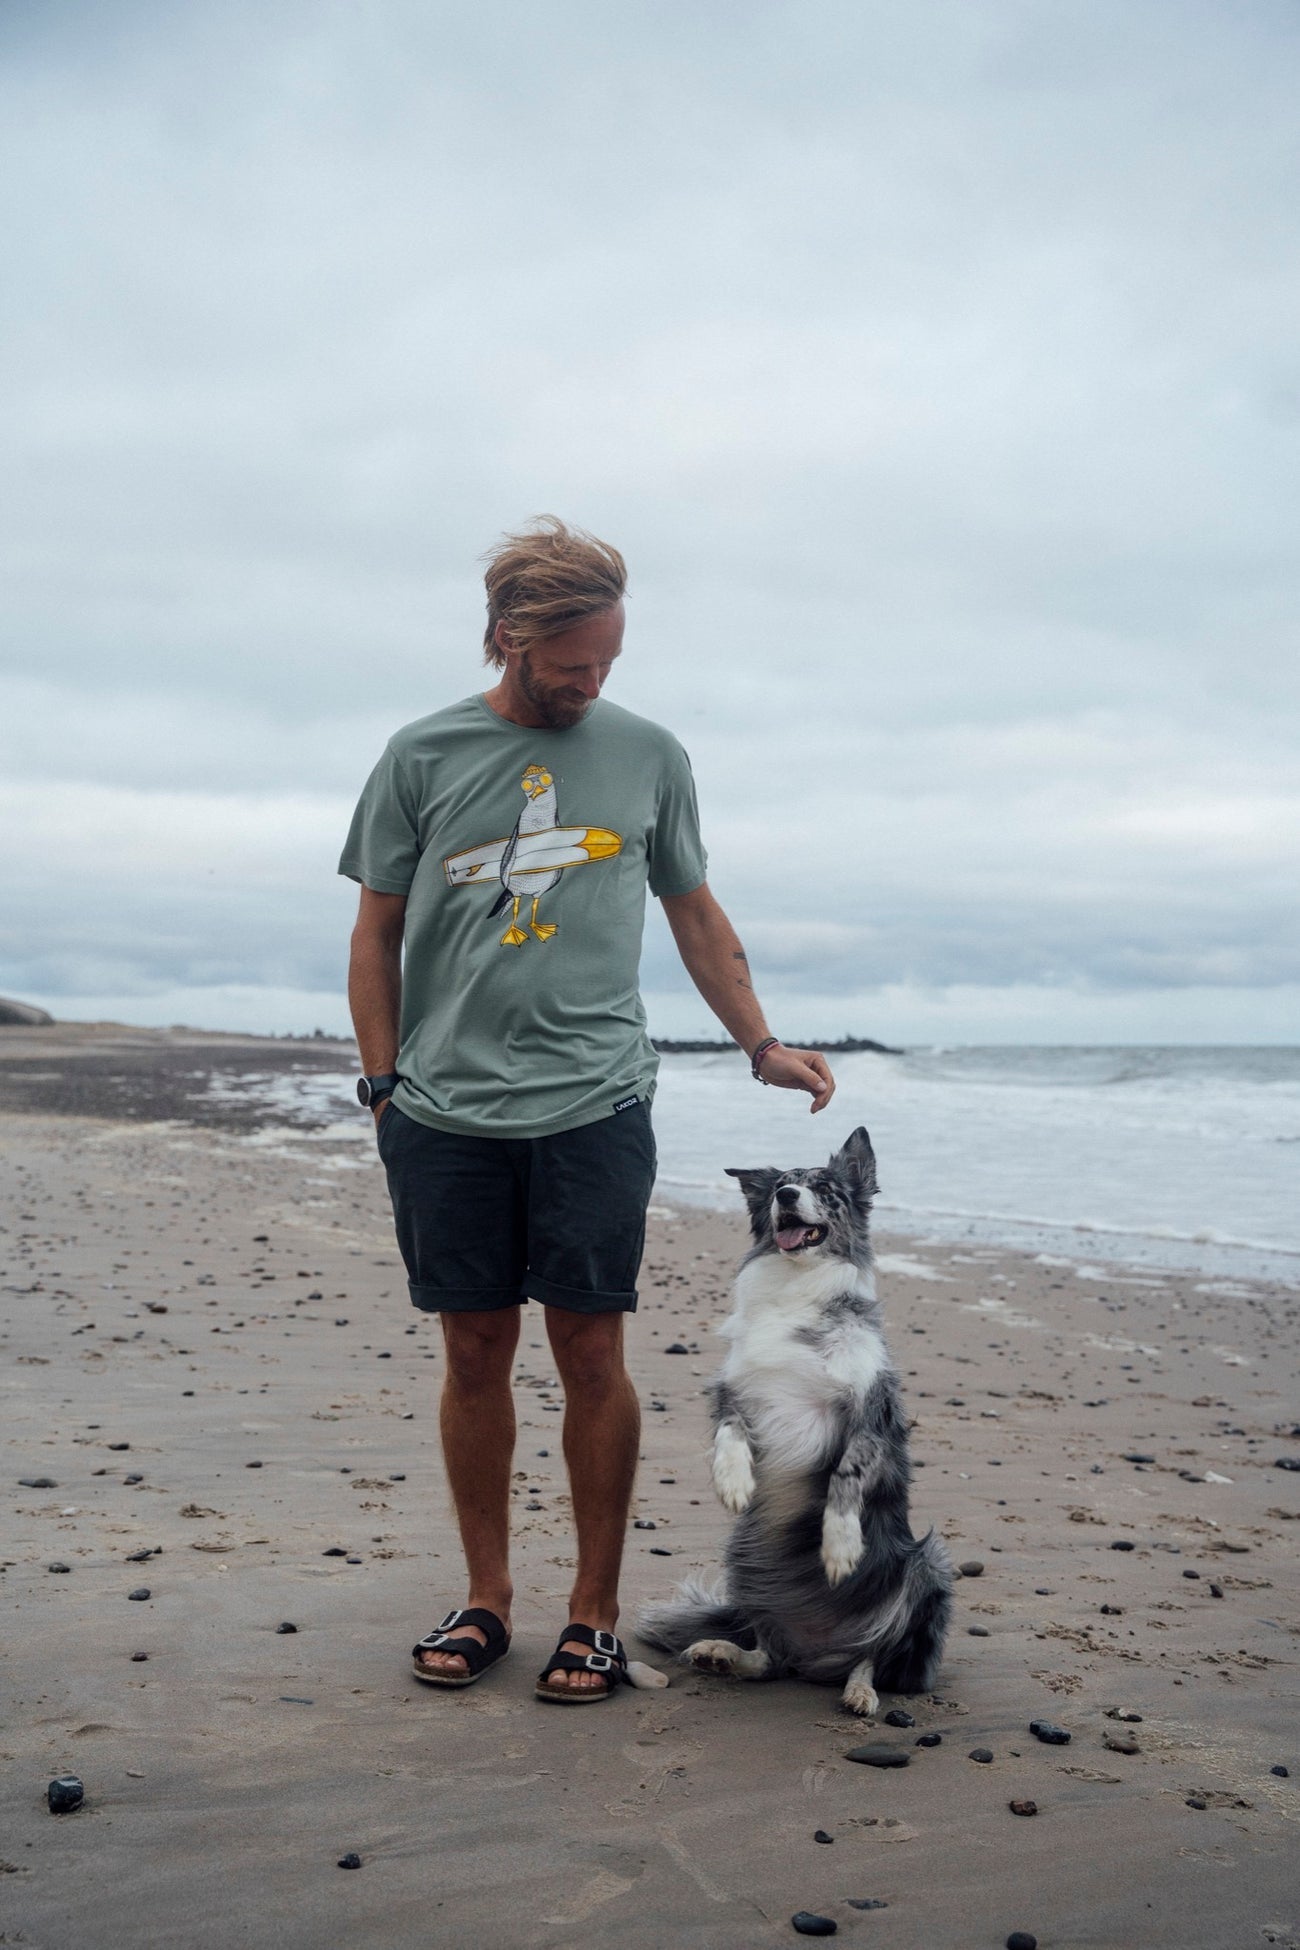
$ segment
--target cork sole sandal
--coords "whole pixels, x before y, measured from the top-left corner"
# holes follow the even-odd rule
[[[464,1688],[472,1685],[509,1650],[510,1639],[500,1618],[484,1608],[455,1609],[431,1632],[412,1648],[414,1676],[423,1683],[450,1689]],[[419,1656],[422,1651],[437,1651],[464,1658],[468,1670],[463,1673],[437,1672],[421,1664]],[[463,1633],[457,1635],[456,1627],[474,1626],[485,1632],[487,1643],[483,1644]]]
[[[575,1623],[562,1630],[555,1652],[538,1675],[535,1691],[536,1698],[551,1702],[582,1705],[601,1702],[609,1698],[620,1683],[632,1684],[625,1649],[614,1633]],[[557,1670],[571,1673],[588,1672],[598,1674],[605,1682],[599,1687],[572,1688],[552,1684],[548,1675]],[[565,1643],[575,1641],[593,1648],[584,1655],[561,1650]]]

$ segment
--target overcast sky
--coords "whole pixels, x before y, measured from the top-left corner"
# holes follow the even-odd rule
[[[482,685],[480,556],[502,530],[550,510],[616,541],[631,563],[628,642],[609,695],[675,728],[694,759],[716,890],[744,936],[776,1029],[914,1040],[1300,1040],[1300,657],[1300,16],[1289,0],[951,0],[622,0],[620,5],[276,0],[5,0],[0,9],[0,407],[4,428],[0,715],[0,989],[68,1014],[265,1029],[338,1027],[354,888],[333,874],[353,800],[391,730]],[[644,978],[656,1028],[707,1028],[658,921],[648,933]]]

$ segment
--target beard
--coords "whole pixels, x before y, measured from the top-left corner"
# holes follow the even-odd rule
[[[517,680],[521,691],[546,728],[555,729],[571,728],[584,718],[593,701],[581,693],[562,688],[548,689],[542,685],[532,670],[528,653],[523,652],[517,666]]]

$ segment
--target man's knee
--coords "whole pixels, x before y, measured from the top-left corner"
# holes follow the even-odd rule
[[[622,1313],[582,1315],[547,1308],[548,1335],[559,1372],[566,1389],[602,1389],[618,1383],[624,1377],[623,1318]]]
[[[520,1325],[518,1307],[510,1307],[479,1313],[443,1313],[442,1318],[448,1377],[458,1388],[475,1389],[499,1385],[503,1379],[509,1382]]]

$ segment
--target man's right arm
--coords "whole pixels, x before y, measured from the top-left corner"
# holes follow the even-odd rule
[[[364,1075],[373,1076],[394,1072],[398,1056],[402,974],[402,949],[406,896],[381,893],[362,886],[357,919],[352,934],[348,981],[348,998]],[[383,1103],[376,1110],[376,1120],[383,1111]]]

